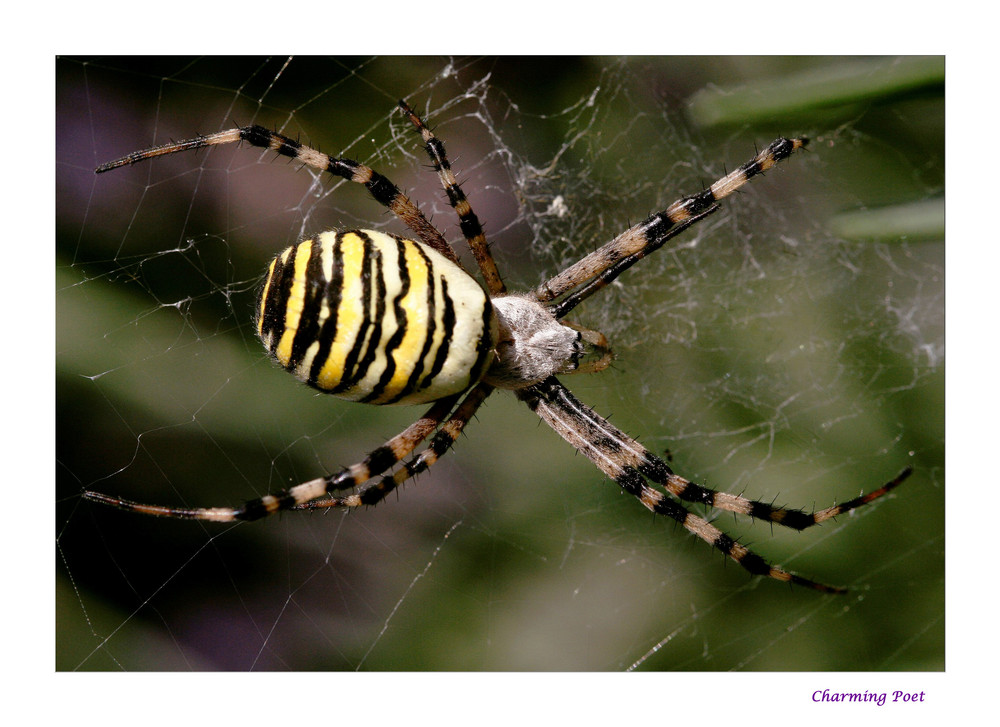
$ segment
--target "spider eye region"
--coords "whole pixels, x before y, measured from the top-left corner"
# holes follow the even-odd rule
[[[328,231],[283,250],[269,265],[259,296],[256,317],[257,333],[272,356],[287,370],[315,389],[349,400],[378,404],[419,404],[462,392],[481,379],[490,363],[498,334],[498,322],[491,301],[477,282],[460,267],[423,243],[372,230]]]

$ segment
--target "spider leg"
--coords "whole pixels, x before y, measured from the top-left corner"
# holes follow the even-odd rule
[[[715,203],[736,191],[753,177],[769,169],[809,142],[806,138],[792,139],[779,138],[738,169],[720,179],[703,191],[677,200],[664,211],[657,212],[539,286],[533,293],[541,302],[551,301],[618,265],[624,259],[628,259],[628,263],[616,270],[615,277],[644,256],[664,243],[673,228],[695,218],[700,219]]]
[[[871,502],[883,496],[899,485],[912,474],[912,467],[906,467],[897,476],[877,489],[845,502],[814,512],[774,506],[765,502],[750,500],[741,496],[716,491],[691,482],[673,473],[662,473],[663,462],[653,463],[650,471],[661,471],[658,475],[649,474],[646,470],[640,470],[653,481],[663,485],[669,492],[684,501],[701,503],[713,508],[730,511],[782,525],[797,530],[803,530]],[[647,451],[648,456],[656,458]]]
[[[469,393],[452,415],[441,427],[431,440],[428,446],[413,459],[403,464],[395,473],[385,476],[379,480],[370,482],[351,495],[321,499],[295,505],[290,509],[349,508],[375,505],[402,484],[428,469],[440,459],[452,446],[468,422],[488,395],[493,391],[493,387],[487,384],[480,384]]]
[[[557,319],[561,319],[580,303],[615,280],[619,275],[641,259],[660,248],[665,243],[683,232],[691,226],[719,210],[721,206],[716,204],[702,212],[672,227],[656,241],[644,247],[632,254],[622,258],[556,303],[552,304],[549,309]]]
[[[781,508],[704,488],[674,474],[667,464],[577,399],[553,377],[522,391],[517,394],[536,414],[569,443],[586,456],[611,479],[653,512],[674,519],[689,531],[733,559],[752,574],[789,582],[826,592],[843,593],[845,589],[822,584],[773,566],[704,519],[688,511],[685,506],[649,486],[644,478],[665,486],[669,493],[681,499],[746,514],[798,529],[803,529],[877,499],[902,482],[910,473],[908,468],[882,488],[837,506],[813,513]]]
[[[293,509],[302,504],[337,491],[359,486],[388,470],[408,455],[445,420],[458,399],[457,395],[437,401],[424,415],[408,428],[370,453],[362,462],[343,469],[336,473],[311,480],[281,491],[248,501],[236,507],[192,508],[179,508],[143,504],[91,491],[83,492],[84,498],[128,511],[173,518],[228,522],[242,520],[257,520],[279,511]]]
[[[452,170],[443,144],[408,105],[405,101],[400,100],[398,104],[403,113],[407,115],[413,125],[420,133],[425,144],[426,151],[439,177],[451,204],[459,218],[460,227],[483,275],[489,293],[492,297],[506,293],[506,287],[502,280],[492,255],[489,250],[486,238],[480,222],[458,182]]]
[[[457,263],[457,257],[442,235],[426,218],[416,205],[389,180],[367,166],[346,158],[335,158],[304,145],[297,141],[261,126],[255,125],[232,129],[134,152],[118,159],[101,165],[95,171],[101,173],[163,155],[211,146],[244,141],[254,146],[268,149],[317,169],[365,186],[373,198],[401,219],[423,242]]]

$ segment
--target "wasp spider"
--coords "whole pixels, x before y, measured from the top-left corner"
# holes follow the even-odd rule
[[[497,388],[510,390],[563,438],[648,509],[670,518],[753,573],[831,593],[844,591],[774,567],[683,504],[697,503],[802,530],[878,499],[900,484],[911,473],[909,468],[875,491],[814,513],[780,507],[709,489],[674,474],[669,465],[575,398],[556,378],[558,374],[602,370],[612,355],[602,334],[561,321],[574,307],[681,232],[719,209],[718,201],[807,144],[807,139],[777,139],[745,164],[701,192],[683,198],[631,228],[528,293],[509,294],[490,253],[480,222],[452,172],[443,145],[404,101],[399,106],[419,133],[481,272],[486,289],[461,267],[451,247],[411,200],[385,177],[357,161],[329,156],[260,126],[247,126],[136,152],[97,168],[98,173],[166,154],[239,141],[261,147],[362,185],[416,235],[414,240],[372,230],[328,231],[284,250],[269,265],[256,308],[256,330],[271,356],[308,385],[343,398],[377,404],[434,403],[421,418],[353,466],[232,507],[182,508],[141,504],[88,490],[83,497],[125,510],[175,518],[218,521],[255,520],[283,510],[356,507],[377,504],[401,484],[430,467],[447,452],[484,400]],[[428,445],[410,457],[427,438]]]

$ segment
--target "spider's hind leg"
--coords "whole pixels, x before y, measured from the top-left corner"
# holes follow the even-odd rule
[[[286,136],[258,125],[241,127],[137,151],[113,161],[100,165],[94,172],[101,173],[164,155],[212,146],[241,142],[286,156],[318,170],[364,186],[372,197],[406,224],[420,240],[452,261],[458,263],[456,255],[439,231],[429,222],[417,206],[390,180],[370,167],[347,158],[332,157]]]
[[[84,498],[131,512],[181,519],[227,522],[256,520],[284,510],[298,509],[305,504],[334,492],[360,486],[389,469],[408,455],[444,421],[459,397],[453,396],[438,401],[419,419],[405,430],[371,452],[363,461],[332,474],[310,480],[287,489],[247,501],[237,507],[183,508],[144,504],[90,491],[83,492]]]
[[[427,447],[417,456],[404,464],[394,473],[368,483],[351,495],[321,499],[295,505],[290,509],[350,508],[362,506],[372,506],[380,502],[388,495],[409,480],[428,469],[440,459],[452,446],[485,399],[494,389],[489,384],[481,383],[471,391],[433,437]]]

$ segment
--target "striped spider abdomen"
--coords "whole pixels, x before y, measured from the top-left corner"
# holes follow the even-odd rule
[[[346,399],[376,404],[422,404],[462,392],[481,379],[491,360],[497,336],[497,323],[491,302],[479,284],[464,270],[425,244],[375,230],[328,231],[281,251],[270,264],[258,301],[256,329],[266,348],[284,368],[315,389]]]

